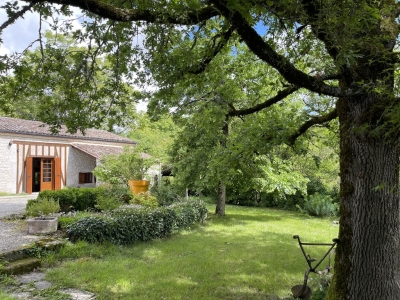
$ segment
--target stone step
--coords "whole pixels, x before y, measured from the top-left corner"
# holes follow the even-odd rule
[[[32,252],[33,246],[24,246],[17,249],[3,252],[0,253],[0,262],[10,262],[34,256],[32,254]]]
[[[0,253],[0,274],[15,275],[23,274],[31,271],[40,266],[40,260],[34,256],[38,254],[37,253],[39,248],[48,251],[58,251],[61,247],[65,241],[49,238],[44,238],[37,241],[34,244],[21,247],[15,250],[3,252]]]
[[[15,275],[23,274],[31,271],[40,266],[40,260],[34,257],[27,257],[29,258],[25,258],[10,262],[5,262],[0,268],[0,274]]]
[[[44,250],[51,251],[58,251],[61,247],[63,245],[64,241],[59,240],[51,238],[44,238],[35,242],[34,244],[30,245],[23,246],[17,249],[9,251],[0,252],[0,264],[2,261],[7,262],[11,262],[22,259],[35,256],[36,253],[35,248],[40,248]]]

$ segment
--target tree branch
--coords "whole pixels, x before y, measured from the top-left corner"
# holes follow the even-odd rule
[[[338,52],[339,52],[337,48],[333,45],[327,37],[327,36],[326,32],[320,29],[318,25],[316,26],[318,23],[320,8],[316,6],[316,1],[304,0],[302,1],[301,2],[303,7],[308,17],[309,25],[310,25],[313,32],[319,40],[320,40],[324,43],[327,50],[329,54],[333,59],[337,58]]]
[[[394,17],[392,18],[396,18],[400,16],[400,3],[395,3],[395,5],[394,3],[395,7],[391,13],[391,15]]]
[[[100,0],[38,0],[34,1],[28,0],[23,0],[27,2],[42,3],[50,3],[64,5],[68,5],[80,8],[83,10],[93,13],[101,17],[116,21],[128,22],[137,21],[145,21],[153,23],[160,22],[183,25],[191,25],[196,24],[202,21],[207,20],[218,15],[218,11],[212,6],[207,6],[198,10],[193,10],[180,15],[174,14],[170,14],[165,10],[161,11],[151,10],[126,9],[117,7]]]
[[[291,94],[299,89],[299,87],[292,86],[284,90],[278,92],[277,95],[267,100],[262,103],[250,108],[245,109],[237,110],[233,108],[228,112],[227,116],[231,117],[236,116],[242,116],[251,114],[262,110],[269,107],[278,102],[282,100]]]
[[[199,74],[203,72],[209,64],[217,55],[222,49],[224,47],[234,31],[234,27],[230,27],[226,32],[222,34],[222,39],[218,42],[217,46],[213,49],[213,51],[210,56],[206,57],[202,62],[195,66],[192,66],[188,71],[189,73],[194,74]]]
[[[274,68],[290,83],[296,86],[303,87],[314,92],[335,97],[344,96],[340,88],[326,84],[323,81],[316,79],[312,76],[308,75],[294,67],[294,65],[290,63],[290,61],[283,56],[279,54],[268,44],[261,37],[249,24],[238,11],[233,11],[227,7],[227,3],[223,0],[211,0],[224,17],[228,19],[246,44],[252,52],[262,60],[270,65]]]
[[[290,136],[289,141],[291,145],[295,145],[294,144],[299,136],[300,137],[303,134],[310,128],[315,125],[320,124],[322,124],[332,120],[338,117],[337,110],[335,109],[325,115],[319,116],[312,118],[301,125],[296,133]]]
[[[4,29],[15,22],[17,19],[21,17],[36,4],[37,4],[37,1],[31,1],[31,3],[29,5],[23,6],[21,10],[17,12],[6,21],[0,26],[0,35]]]

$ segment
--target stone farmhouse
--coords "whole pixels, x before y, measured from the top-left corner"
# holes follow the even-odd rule
[[[92,172],[103,154],[120,154],[125,146],[135,146],[136,142],[129,139],[103,130],[91,129],[86,130],[84,135],[79,132],[75,134],[67,133],[67,129],[63,126],[57,134],[52,134],[48,125],[41,122],[4,117],[0,117],[0,192],[15,193],[29,193],[45,190],[56,190],[65,187],[96,187],[96,181]]]

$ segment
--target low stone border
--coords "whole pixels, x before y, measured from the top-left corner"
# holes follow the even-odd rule
[[[53,289],[53,286],[51,282],[45,280],[45,272],[36,271],[18,276],[15,276],[15,284],[6,285],[3,290],[15,298],[22,299],[30,300],[39,299],[51,299],[45,297],[39,296],[41,291],[44,291]],[[69,295],[71,299],[78,300],[92,300],[96,298],[96,295],[92,293],[87,291],[83,291],[75,289],[58,289],[50,291],[54,294],[59,293]]]

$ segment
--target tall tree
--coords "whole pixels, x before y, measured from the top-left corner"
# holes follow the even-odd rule
[[[244,43],[253,54],[253,58],[259,60],[275,69],[280,74],[283,85],[278,85],[274,95],[266,104],[285,103],[285,97],[301,87],[313,93],[337,98],[336,107],[328,113],[313,115],[292,134],[292,141],[311,127],[338,117],[340,124],[340,157],[341,195],[340,208],[341,214],[338,247],[335,260],[335,275],[327,299],[400,299],[400,289],[396,281],[399,247],[399,198],[398,191],[399,175],[397,78],[395,70],[398,64],[397,42],[399,31],[400,4],[396,1],[382,0],[335,1],[305,0],[247,1],[236,0],[184,1],[116,1],[112,2],[97,0],[25,0],[26,6],[19,7],[10,1],[3,5],[9,17],[0,27],[1,31],[32,9],[48,16],[55,10],[59,13],[69,13],[68,6],[79,7],[91,15],[86,28],[98,41],[102,40],[105,49],[120,58],[118,65],[128,78],[132,70],[143,71],[144,77],[151,69],[153,78],[161,86],[167,86],[185,78],[186,74],[198,74],[204,72],[217,56],[234,51],[236,44]],[[136,22],[147,22],[142,32],[145,36],[144,44],[147,48],[143,57],[148,64],[145,69],[132,68],[136,65],[132,39],[136,36]],[[246,103],[244,107],[234,107],[229,115],[238,116],[250,114],[266,108],[266,105]],[[62,4],[56,8],[51,4]]]
[[[141,94],[124,83],[116,83],[114,73],[109,71],[112,66],[112,59],[105,57],[96,57],[85,47],[80,47],[71,35],[55,34],[48,30],[43,35],[42,46],[32,50],[26,50],[18,65],[8,74],[2,77],[2,83],[0,87],[0,114],[25,119],[38,120],[52,124],[54,129],[64,122],[73,131],[79,128],[83,130],[88,127],[102,128],[111,131],[127,128],[136,116],[135,101]]]
[[[163,165],[170,167],[170,160],[169,151],[175,138],[179,131],[178,127],[174,123],[171,116],[167,115],[158,116],[158,120],[152,120],[147,113],[142,111],[137,113],[135,117],[135,121],[131,123],[129,128],[128,137],[136,141],[140,145],[144,152],[150,155],[160,163]]]
[[[216,57],[215,64],[210,65],[207,73],[188,77],[171,87],[154,94],[150,106],[151,111],[174,108],[175,119],[183,129],[176,139],[173,153],[176,181],[195,190],[217,191],[217,199],[216,214],[225,215],[225,190],[227,185],[230,189],[242,188],[246,185],[249,190],[254,189],[265,192],[276,190],[281,193],[285,190],[289,195],[296,191],[292,186],[305,190],[306,179],[290,168],[288,162],[294,155],[288,151],[277,151],[277,147],[294,131],[294,122],[305,118],[306,114],[298,110],[305,104],[300,100],[287,98],[288,105],[266,109],[255,114],[244,115],[240,117],[231,114],[235,107],[243,106],[247,103],[262,105],[264,100],[274,91],[271,85],[265,85],[263,80],[258,80],[269,69],[258,61],[254,61],[247,51],[238,50],[235,55]],[[272,82],[277,79],[272,73],[269,78]],[[289,123],[286,118],[293,120]]]

